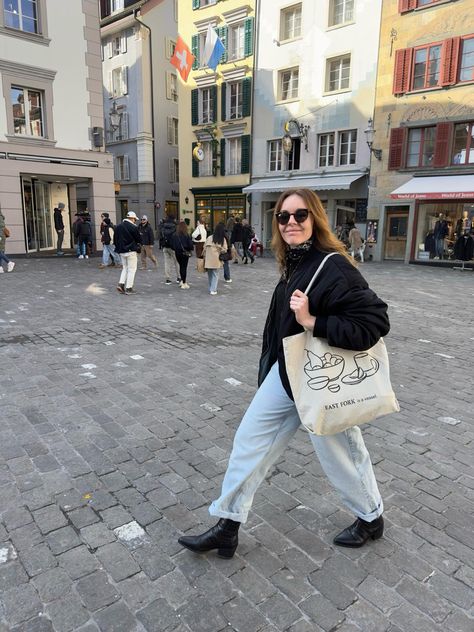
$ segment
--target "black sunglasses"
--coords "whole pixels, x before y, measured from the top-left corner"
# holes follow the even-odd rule
[[[308,209],[297,209],[294,213],[290,213],[287,211],[281,211],[275,214],[277,222],[281,225],[286,225],[290,222],[290,217],[293,216],[295,220],[298,224],[303,223],[308,217],[309,213]]]

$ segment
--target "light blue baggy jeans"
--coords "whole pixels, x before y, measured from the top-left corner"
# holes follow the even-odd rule
[[[268,471],[284,450],[301,424],[294,402],[289,398],[282,385],[278,369],[278,364],[274,364],[249,406],[235,435],[232,451],[219,498],[212,503],[209,509],[210,515],[245,523],[256,492]],[[350,511],[358,517],[371,522],[383,513],[383,503],[378,488],[369,454],[367,450],[359,427],[355,426],[337,434],[324,436],[310,435],[316,454],[327,477],[339,493],[343,502]]]

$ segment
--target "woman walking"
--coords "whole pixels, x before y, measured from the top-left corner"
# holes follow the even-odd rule
[[[218,555],[228,558],[233,556],[238,544],[238,530],[241,523],[245,523],[258,487],[290,441],[301,424],[294,402],[286,370],[282,339],[308,329],[317,337],[326,338],[329,345],[360,351],[367,350],[389,331],[387,305],[370,289],[341,244],[331,232],[324,209],[315,193],[307,189],[291,189],[282,194],[277,202],[273,219],[273,246],[282,275],[275,289],[265,325],[257,391],[236,433],[232,451],[219,498],[210,505],[209,512],[220,519],[216,525],[201,535],[180,537],[179,542],[191,551],[200,552],[217,549]],[[325,474],[339,493],[342,501],[356,517],[355,522],[340,533],[333,540],[337,546],[360,547],[370,539],[380,538],[383,533],[383,503],[377,485],[371,461],[359,428],[355,426],[337,434],[321,436],[310,434],[310,438]],[[338,253],[330,258],[307,296],[304,291],[323,258],[330,252]]]
[[[213,234],[209,237],[206,240],[204,248],[204,266],[208,273],[209,287],[209,292],[212,296],[217,294],[217,290],[219,275],[219,269],[222,268],[223,264],[220,258],[220,254],[228,251],[229,245],[225,236],[225,226],[223,222],[219,222],[216,226]]]
[[[192,239],[194,244],[196,256],[198,258],[202,258],[203,248],[204,250],[204,244],[207,237],[207,232],[204,217],[200,217],[197,222],[196,227],[192,233]]]
[[[171,239],[171,246],[174,251],[179,266],[180,280],[180,289],[188,289],[191,287],[186,283],[189,259],[192,254],[193,248],[193,243],[191,238],[188,233],[187,225],[184,221],[180,221],[177,226],[176,230]]]

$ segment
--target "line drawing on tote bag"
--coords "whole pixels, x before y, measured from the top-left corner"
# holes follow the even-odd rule
[[[304,371],[308,377],[307,386],[313,390],[321,390],[326,388],[335,394],[342,387],[338,384],[339,378],[342,383],[349,385],[357,385],[366,379],[374,375],[379,371],[379,361],[366,352],[358,352],[353,355],[353,359],[355,368],[347,374],[342,375],[346,366],[346,362],[342,356],[326,352],[323,356],[319,356],[310,350],[305,349],[308,360],[304,367]]]

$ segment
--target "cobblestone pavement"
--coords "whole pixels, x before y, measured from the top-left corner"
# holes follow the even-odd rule
[[[393,381],[403,410],[366,428],[365,435],[385,500],[386,536],[356,551],[333,547],[332,536],[352,521],[321,472],[307,436],[301,430],[260,490],[234,559],[225,562],[212,553],[200,557],[180,548],[176,541],[181,532],[198,532],[214,522],[207,512],[207,503],[217,495],[236,426],[254,391],[261,332],[276,274],[272,259],[232,267],[233,284],[220,283],[217,297],[207,295],[205,278],[191,271],[189,292],[165,285],[162,260],[158,271],[138,271],[135,297],[116,293],[117,271],[97,269],[98,260],[19,259],[14,272],[0,276],[0,572],[0,632],[93,632],[218,632],[222,630],[253,632],[386,632],[473,632],[474,597],[473,514],[474,500],[472,403],[474,275],[470,272],[393,264],[367,264],[362,268],[373,288],[391,304],[392,333],[387,337]]]

